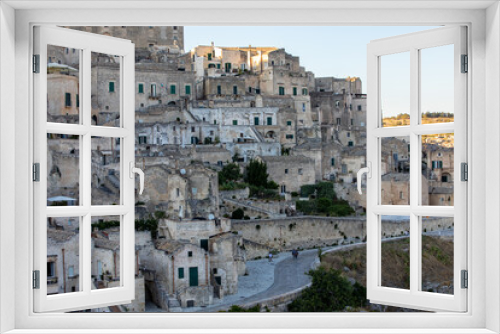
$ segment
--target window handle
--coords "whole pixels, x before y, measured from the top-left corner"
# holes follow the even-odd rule
[[[359,194],[362,194],[362,185],[361,178],[362,180],[362,175],[366,173],[367,174],[367,178],[371,178],[371,162],[367,162],[367,167],[361,168],[357,173],[357,187]]]
[[[140,187],[139,194],[140,196],[143,192],[144,188],[144,172],[139,168],[135,167],[135,164],[132,160],[129,165],[130,178],[134,179],[134,174],[138,174],[139,175],[139,179]]]

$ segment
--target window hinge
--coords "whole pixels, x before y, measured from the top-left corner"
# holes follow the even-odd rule
[[[32,284],[33,289],[40,289],[40,271],[38,270],[34,270],[33,273],[33,286]]]
[[[461,57],[461,73],[468,73],[468,55],[462,54]]]
[[[468,164],[466,163],[461,163],[461,181],[468,181]]]
[[[40,164],[38,163],[34,163],[33,166],[33,171],[32,169],[33,177],[33,181],[38,182],[40,181]]]
[[[33,73],[40,73],[40,55],[36,54],[34,54],[33,57]]]
[[[462,270],[461,273],[461,288],[463,289],[467,289],[468,287],[468,271],[466,270]]]

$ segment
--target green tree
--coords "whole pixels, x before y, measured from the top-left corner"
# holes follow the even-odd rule
[[[268,183],[268,179],[267,166],[264,162],[262,162],[255,160],[251,160],[246,170],[245,177],[245,181],[251,185],[259,187],[267,187]]]
[[[219,179],[219,185],[222,185],[228,182],[232,181],[236,181],[241,178],[240,169],[239,165],[235,163],[230,163],[223,167],[223,169],[218,173]]]
[[[327,270],[323,267],[319,267],[318,269],[307,272],[312,278],[312,285],[304,290],[301,296],[288,305],[288,311],[293,312],[337,312],[345,310],[346,306],[359,307],[366,305],[366,289],[357,282],[353,285],[344,277],[341,275],[340,271],[332,269]]]

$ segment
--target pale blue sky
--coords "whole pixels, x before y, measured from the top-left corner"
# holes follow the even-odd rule
[[[316,77],[327,76],[343,77],[352,76],[360,77],[363,83],[363,90],[366,94],[366,46],[372,40],[420,31],[435,28],[422,26],[417,27],[397,26],[386,27],[376,26],[339,27],[335,26],[230,26],[184,26],[185,48],[186,52],[197,45],[209,45],[212,41],[219,46],[273,46],[286,49],[287,52],[300,57],[301,65],[310,71],[314,72]],[[449,92],[440,92],[443,87],[452,87],[453,77],[449,70],[449,61],[431,61],[425,62],[425,78],[429,88],[422,102],[422,111],[439,111],[452,112],[453,104],[448,103],[449,99]],[[393,100],[387,95],[383,114],[391,115],[396,114],[405,109],[406,97],[402,91],[403,85],[395,80],[388,80],[384,87],[386,92],[394,92],[397,97]],[[406,63],[402,62],[404,57],[394,57],[402,60],[395,60],[386,68],[390,77],[397,76],[405,82],[409,77],[405,76]],[[437,50],[433,52],[433,59],[450,59],[444,57],[449,50],[443,47],[443,51]],[[442,96],[446,96],[445,102]],[[424,78],[424,67],[422,74]]]

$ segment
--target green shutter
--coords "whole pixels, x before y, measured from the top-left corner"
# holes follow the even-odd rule
[[[287,121],[287,126],[291,126],[292,125],[292,121]]]
[[[219,84],[217,87],[217,94],[219,95],[223,94],[221,92],[221,87]]]
[[[238,125],[238,121],[237,120],[233,120],[233,125]]]
[[[79,108],[79,94],[76,94],[76,107]]]
[[[238,87],[237,86],[233,86],[233,94],[236,95],[238,94]]]
[[[190,267],[189,270],[189,286],[191,287],[198,286],[198,267]]]
[[[175,85],[171,85],[170,88],[170,94],[176,94],[176,89]]]
[[[69,93],[65,93],[65,106],[67,107],[71,107],[71,94]]]
[[[204,249],[204,250],[208,251],[208,239],[201,239],[200,242],[200,248]]]
[[[272,117],[268,117],[267,120],[267,125],[272,125]]]
[[[254,125],[259,125],[259,117],[255,117],[254,120]]]
[[[220,69],[221,68],[221,64],[217,64],[217,69]]]
[[[307,95],[308,94],[308,90],[305,88],[303,88],[302,91],[302,95]]]
[[[109,82],[109,92],[114,92],[115,90],[115,83],[113,82]]]
[[[210,53],[208,53],[208,60],[212,60],[212,54]]]
[[[297,94],[297,87],[293,87],[293,95],[296,96]]]
[[[284,87],[279,87],[279,95],[285,95],[285,91]]]
[[[139,85],[138,83],[138,93],[143,94],[144,92],[144,84],[140,83]]]
[[[183,279],[184,277],[184,268],[178,268],[178,277],[179,279]]]
[[[185,89],[186,95],[191,95],[191,86],[187,85],[186,84]]]

